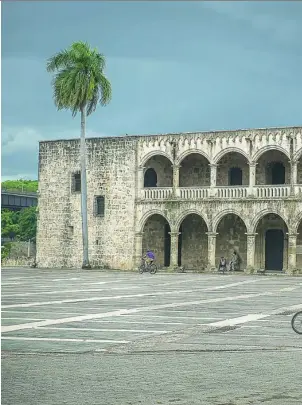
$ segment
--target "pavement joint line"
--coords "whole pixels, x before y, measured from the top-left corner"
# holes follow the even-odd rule
[[[11,298],[18,297],[23,297],[35,295],[50,295],[70,293],[74,293],[81,292],[83,293],[108,291],[108,289],[86,289],[88,290],[82,289],[77,289],[75,290],[58,290],[52,291],[32,292],[27,293],[7,294],[2,294],[1,296],[2,298],[6,298],[13,297]],[[127,287],[115,287],[109,289],[111,290],[122,290],[137,289],[140,287],[138,286],[131,286]]]
[[[143,333],[147,334],[151,333],[156,334],[164,334],[169,332],[170,331],[163,330],[157,331],[159,330],[148,330],[118,329],[109,329],[89,328],[84,328],[62,327],[64,328],[56,327],[36,327],[38,328],[34,328],[34,330],[54,330],[58,331],[62,330],[67,331],[85,331],[106,332],[120,332],[139,333]]]
[[[197,305],[209,303],[249,299],[267,295],[275,295],[279,290],[274,292],[268,291],[256,294],[244,294],[236,296],[223,297],[196,301],[180,302],[154,305],[129,309],[119,310],[102,313],[91,314],[73,317],[50,320],[14,325],[3,326],[1,329],[2,333],[19,330],[28,329],[38,326],[49,326],[57,324],[76,322],[86,320],[104,318],[149,311],[166,308],[179,307],[191,305]],[[271,315],[256,314],[243,316],[223,321],[219,321],[208,325],[213,326],[220,326],[221,327],[227,325],[231,322],[235,325],[237,319],[241,324],[243,319],[248,319],[248,321],[264,318]],[[302,309],[302,304],[300,306]]]
[[[242,295],[229,297],[209,299],[196,301],[163,304],[140,307],[130,309],[126,309],[113,311],[102,313],[91,314],[67,318],[29,323],[14,325],[2,326],[2,333],[10,331],[26,329],[30,329],[37,326],[46,326],[65,323],[76,322],[85,320],[105,318],[112,317],[129,314],[140,312],[144,312],[158,309],[162,308],[177,307],[200,304],[214,302],[220,302],[232,300],[241,299],[255,298],[266,293],[260,293],[258,294]]]
[[[16,317],[2,317],[1,315],[1,320],[18,320],[22,319],[25,320],[40,321],[48,319],[46,318],[32,318]]]
[[[171,291],[155,292],[127,295],[99,297],[82,298],[74,299],[69,299],[53,301],[36,302],[15,304],[2,305],[2,309],[24,307],[41,306],[48,305],[68,303],[84,302],[97,301],[118,299],[127,298],[140,298],[145,297],[166,295],[181,294],[185,294],[195,292],[202,292],[204,289],[197,290],[199,291],[189,289],[191,290],[177,290]],[[227,288],[244,284],[253,283],[260,281],[256,279],[254,280],[247,280],[235,283],[229,284],[225,284],[223,288]],[[217,289],[213,286],[213,290]]]
[[[19,337],[9,336],[2,336],[1,339],[4,340],[10,340],[31,341],[43,341],[64,342],[74,342],[95,343],[112,343],[123,344],[130,343],[130,341],[122,340],[116,340],[100,339],[96,339],[74,338],[52,338],[30,337],[23,337],[17,336]]]

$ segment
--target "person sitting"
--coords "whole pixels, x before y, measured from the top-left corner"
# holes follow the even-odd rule
[[[155,259],[155,255],[154,255],[153,251],[152,251],[148,249],[146,255],[145,254],[144,259],[147,265],[149,265],[153,263]]]
[[[234,251],[230,262],[230,271],[235,271],[239,270],[239,266],[240,262],[239,261],[239,257],[236,251]]]
[[[220,259],[219,266],[218,270],[221,271],[225,271],[226,269],[227,264],[226,259],[222,256]]]

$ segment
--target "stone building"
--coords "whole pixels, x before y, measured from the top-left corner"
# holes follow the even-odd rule
[[[241,259],[241,270],[250,271],[262,269],[292,272],[302,268],[302,127],[296,127],[246,130],[102,138],[87,139],[87,173],[89,246],[90,262],[93,267],[120,269],[133,269],[140,261],[142,254],[148,248],[154,250],[159,266],[171,268],[181,265],[188,269],[203,270],[214,270],[223,254],[228,260],[235,249]],[[82,262],[82,238],[81,225],[79,140],[40,141],[39,160],[39,211],[37,245],[37,263],[39,267],[80,267]]]

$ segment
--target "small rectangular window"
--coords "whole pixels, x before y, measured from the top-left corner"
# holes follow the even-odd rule
[[[103,217],[104,216],[105,206],[105,200],[104,196],[97,196],[95,197],[94,206],[94,214],[95,216],[99,216]]]
[[[79,171],[72,174],[72,192],[81,192],[81,175],[80,171]]]

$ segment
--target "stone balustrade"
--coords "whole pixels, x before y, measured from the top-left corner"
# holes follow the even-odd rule
[[[216,187],[215,190],[215,197],[220,198],[244,198],[248,196],[248,187],[233,187],[227,186],[225,187]]]
[[[162,199],[166,199],[172,197],[172,186],[171,188],[167,187],[163,188],[144,188],[142,191],[142,192],[143,199],[157,199],[161,200]]]
[[[302,196],[302,185],[295,185],[292,195],[290,185],[274,186],[263,185],[259,186],[254,186],[252,189],[247,186],[237,186],[211,187],[178,187],[173,194],[173,187],[145,188],[141,190],[141,199],[146,200],[160,200],[172,198],[190,200],[214,198],[223,199],[237,199],[247,198],[252,195],[255,198],[285,198],[293,196]]]
[[[179,192],[177,193],[181,199],[199,199],[208,198],[210,195],[210,189],[208,188],[187,188],[181,187],[180,189],[179,187]]]
[[[276,185],[278,186],[256,186],[255,189],[256,190],[255,197],[258,198],[285,198],[290,196],[290,186],[282,186]]]

